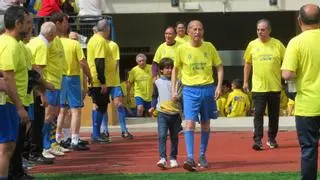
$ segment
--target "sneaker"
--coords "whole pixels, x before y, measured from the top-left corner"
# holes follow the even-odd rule
[[[165,158],[161,158],[157,163],[157,166],[162,169],[166,169],[167,167],[167,163]]]
[[[189,159],[189,158],[184,162],[183,167],[183,168],[187,170],[193,172],[191,171],[196,171],[196,168],[195,163],[193,159]]]
[[[101,138],[106,140],[110,142],[111,142],[111,138],[108,132],[104,132],[100,134],[100,136]]]
[[[85,145],[78,143],[77,145],[73,144],[71,144],[71,149],[75,151],[83,151],[90,150],[90,148]]]
[[[256,150],[257,151],[263,150],[263,146],[261,142],[255,142],[252,147],[252,149]]]
[[[41,154],[37,155],[29,155],[29,156],[28,160],[36,164],[53,164],[53,159],[51,158],[46,158]]]
[[[207,168],[208,167],[208,163],[205,156],[200,156],[199,159],[198,166],[202,168]]]
[[[22,165],[25,170],[29,170],[31,169],[35,166],[35,162],[34,164],[33,162],[28,160],[24,158],[22,158]]]
[[[63,156],[64,155],[64,151],[63,153],[59,148],[55,147],[53,147],[49,149],[49,153],[50,153],[56,156]]]
[[[70,152],[70,149],[64,148],[61,146],[57,144],[55,145],[53,145],[52,149],[54,149],[63,153],[67,153]]]
[[[278,148],[279,146],[275,140],[273,141],[268,140],[266,143],[267,147],[268,145],[270,149]]]
[[[133,135],[127,131],[128,132],[122,132],[122,138],[129,139],[133,139]]]
[[[61,141],[60,144],[61,147],[69,149],[71,144],[71,138],[69,138],[65,141]]]
[[[177,161],[178,160],[172,159],[170,161],[170,166],[171,168],[175,168],[179,167],[179,165]]]
[[[51,151],[50,153],[51,149],[44,149],[42,153],[42,155],[46,158],[50,159],[54,159],[55,157],[52,153],[51,155]]]
[[[90,143],[87,141],[79,138],[78,143],[84,145],[88,145]]]
[[[91,138],[91,143],[103,144],[107,144],[111,142],[107,139],[103,139],[105,138],[97,137],[99,138]]]

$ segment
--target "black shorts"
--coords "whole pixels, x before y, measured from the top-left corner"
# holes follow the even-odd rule
[[[109,96],[109,92],[105,93],[107,94],[102,94],[101,91],[101,87],[92,87],[90,88],[89,89],[89,96],[91,96],[93,103],[97,105],[98,106],[98,110],[104,112],[106,111],[108,103],[110,102]]]

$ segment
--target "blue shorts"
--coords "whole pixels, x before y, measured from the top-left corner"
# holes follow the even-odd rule
[[[28,113],[31,121],[35,120],[34,119],[34,103],[33,103],[29,105],[28,109]]]
[[[63,76],[61,89],[60,96],[60,104],[63,108],[64,107],[68,104],[70,107],[71,108],[78,108],[83,107],[82,91],[81,88],[80,76]]]
[[[115,86],[117,87],[108,87],[108,93],[111,97],[113,99],[117,97],[122,97],[123,95],[123,94],[122,90],[120,86]]]
[[[0,105],[0,144],[5,143],[12,142],[16,142],[18,136],[19,124],[19,118],[15,105],[14,105],[10,103],[6,103],[5,105]]]
[[[149,110],[151,107],[151,102],[146,101],[141,98],[142,97],[137,96],[135,97],[136,103],[137,106],[142,105],[143,105],[145,110]]]
[[[186,120],[200,121],[199,120],[199,116],[198,116],[200,113],[201,121],[204,121],[212,119],[216,119],[217,117],[215,113],[217,111],[216,104],[214,97],[215,88],[213,84],[209,84],[211,85],[199,86],[184,86],[183,90],[183,97],[184,115]]]
[[[46,98],[47,96],[48,104],[54,106],[59,106],[60,104],[60,90],[56,90],[52,91],[50,90],[46,90],[45,94]]]

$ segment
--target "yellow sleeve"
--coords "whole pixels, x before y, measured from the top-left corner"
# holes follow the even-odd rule
[[[114,42],[113,52],[112,50],[113,58],[116,60],[120,60],[120,53],[119,46],[115,43]]]
[[[127,74],[129,74],[128,81],[131,83],[133,83],[135,79],[134,75],[134,71],[132,70]]]
[[[15,73],[17,65],[16,63],[18,62],[15,60],[15,56],[17,52],[16,49],[17,48],[12,48],[11,46],[7,46],[3,51],[1,55],[0,63],[1,67],[1,70],[6,71],[12,71],[12,69]]]
[[[211,46],[212,50],[212,62],[213,66],[218,66],[222,64],[220,57],[215,47],[210,43],[212,47]]]
[[[84,59],[85,59],[85,57],[83,51],[79,42],[76,42],[76,51],[77,59],[80,61]]]
[[[252,42],[250,42],[247,47],[244,53],[244,57],[243,58],[245,61],[246,62],[251,64],[252,62],[251,52],[252,46]]]
[[[34,57],[33,60],[32,64],[38,65],[42,65],[46,66],[48,61],[48,47],[44,46],[39,46],[39,48],[37,48],[33,54]]]
[[[283,62],[284,55],[286,50],[285,46],[279,41],[280,47],[279,46],[280,50],[280,54],[281,62]]]
[[[287,47],[284,57],[282,65],[281,70],[287,70],[291,71],[296,72],[296,70],[298,66],[299,49],[298,49],[296,44],[294,40],[294,39],[290,41]]]
[[[156,51],[153,61],[159,64],[161,56],[161,47],[160,45]]]

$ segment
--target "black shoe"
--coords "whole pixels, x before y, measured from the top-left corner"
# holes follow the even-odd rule
[[[183,167],[183,168],[187,170],[192,172],[195,171],[196,171],[196,167],[195,163],[193,159],[189,159],[189,158],[184,162]]]
[[[85,140],[83,140],[79,138],[78,143],[84,145],[84,146],[89,144],[89,142]]]
[[[69,149],[71,144],[71,138],[68,138],[67,141],[61,141],[60,146],[62,146],[64,148]]]
[[[122,138],[129,139],[133,139],[133,135],[127,131],[128,132],[122,132]]]
[[[256,150],[257,151],[263,150],[263,146],[261,142],[255,142],[252,147],[252,149]]]
[[[266,144],[268,146],[269,146],[270,149],[278,148],[279,146],[275,140],[268,140]]]
[[[107,139],[101,138],[103,137],[99,137],[94,139],[92,137],[91,142],[92,143],[103,144],[107,144],[111,142]]]
[[[30,161],[36,164],[53,164],[53,159],[46,158],[41,154],[37,155],[30,155],[28,159]]]
[[[90,148],[85,145],[78,143],[77,145],[73,144],[71,144],[71,149],[75,151],[83,151],[90,150]]]

